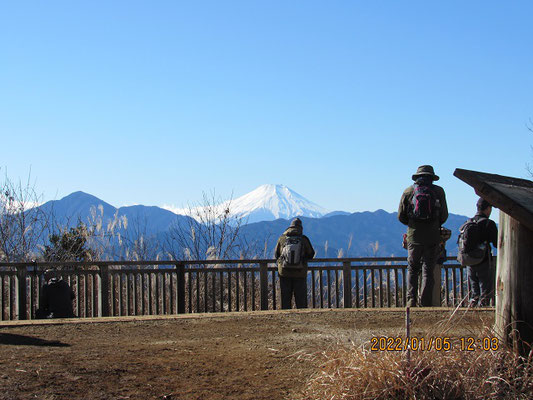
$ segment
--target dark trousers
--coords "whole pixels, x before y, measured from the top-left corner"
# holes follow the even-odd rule
[[[292,278],[284,277],[280,276],[281,304],[282,309],[292,309],[292,298],[294,293],[295,304],[297,308],[307,308],[307,278]]]
[[[408,258],[407,281],[408,286],[407,291],[407,306],[416,306],[418,303],[418,283],[420,275],[422,280],[421,284],[420,305],[425,306],[430,306],[432,301],[432,293],[434,284],[433,273],[440,250],[439,244],[429,245],[423,245],[408,243]]]
[[[468,278],[470,286],[470,301],[472,306],[489,306],[494,294],[495,271],[488,259],[477,265],[473,266],[468,266],[467,269]]]

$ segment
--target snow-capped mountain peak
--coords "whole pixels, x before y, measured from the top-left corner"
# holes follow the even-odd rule
[[[281,218],[288,219],[298,216],[315,217],[320,217],[328,211],[324,208],[306,199],[302,196],[284,185],[280,184],[264,184],[252,191],[240,197],[233,200],[229,205],[232,212],[248,219],[248,223]]]
[[[281,184],[264,184],[252,191],[240,197],[223,202],[216,207],[220,209],[220,214],[223,214],[223,210],[228,208],[232,214],[243,218],[245,223],[274,220],[280,218],[288,219],[300,216],[318,218],[327,213],[326,209],[306,199],[286,186]],[[177,214],[188,215],[194,218],[199,209],[180,209],[170,206],[164,206],[162,207]]]
[[[328,210],[308,200],[285,185],[279,184],[265,184],[258,187],[252,191],[240,197],[231,200],[225,201],[217,205],[220,214],[223,215],[223,210],[228,208],[232,214],[243,218],[245,223],[250,223],[262,221],[271,221],[280,218],[289,219],[299,216],[318,218],[326,214]],[[196,215],[201,208],[177,208],[173,206],[165,205],[162,207],[177,214],[186,215],[196,218]]]

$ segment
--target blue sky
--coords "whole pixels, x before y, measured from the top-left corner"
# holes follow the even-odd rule
[[[461,214],[473,214],[476,197],[471,188],[451,175],[456,167],[527,178],[525,166],[532,158],[533,135],[526,127],[533,115],[533,3],[529,1],[441,1],[271,1],[21,1],[0,3],[0,126],[2,148],[1,167],[12,178],[26,178],[29,170],[45,199],[55,199],[81,189],[113,204],[182,205],[201,199],[202,193],[215,190],[221,197],[240,196],[265,183],[282,183],[329,210],[363,211],[380,209],[395,211],[401,195],[419,164],[433,164],[447,195],[450,211]]]

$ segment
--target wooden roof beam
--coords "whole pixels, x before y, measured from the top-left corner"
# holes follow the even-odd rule
[[[481,197],[513,218],[520,222],[533,232],[533,182],[529,180],[516,178],[456,168],[453,175],[474,188],[475,192]]]

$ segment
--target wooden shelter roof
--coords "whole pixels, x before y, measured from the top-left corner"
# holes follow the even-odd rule
[[[533,181],[529,180],[486,173],[456,168],[453,175],[460,179],[474,188],[477,194],[502,211],[518,221],[533,231]]]

